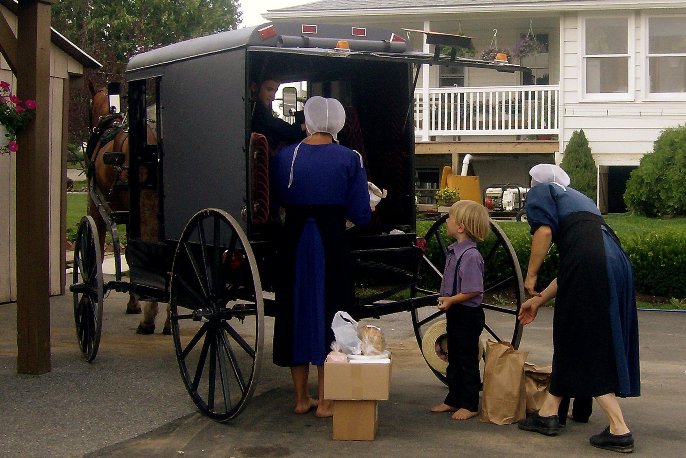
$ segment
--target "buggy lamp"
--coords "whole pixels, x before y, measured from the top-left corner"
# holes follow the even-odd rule
[[[348,41],[346,40],[338,40],[335,47],[335,50],[341,52],[349,52],[350,50],[350,45]]]
[[[428,248],[428,244],[425,238],[421,237],[417,237],[415,241],[415,246],[416,246],[421,249],[423,253],[427,253],[426,252]]]

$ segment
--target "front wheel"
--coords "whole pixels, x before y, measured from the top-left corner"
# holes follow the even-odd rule
[[[206,415],[218,421],[226,421],[239,415],[252,395],[261,364],[264,333],[264,307],[261,284],[255,258],[248,240],[236,220],[222,210],[206,209],[194,214],[183,231],[174,256],[170,289],[170,310],[173,339],[181,375],[187,390],[196,406]]]
[[[73,294],[73,307],[76,331],[79,347],[83,357],[88,362],[92,362],[95,358],[99,348],[102,326],[104,290],[102,267],[102,259],[97,228],[92,216],[84,216],[79,225],[74,252],[73,275],[72,284],[69,289]]]

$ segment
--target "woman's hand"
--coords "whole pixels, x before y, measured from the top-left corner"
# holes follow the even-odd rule
[[[538,308],[540,307],[541,303],[539,299],[534,296],[523,303],[518,314],[518,320],[522,325],[526,325],[534,321],[537,315]]]
[[[524,285],[526,290],[529,295],[536,297],[540,297],[541,293],[536,291],[535,289],[537,282],[537,274],[533,274],[528,272],[525,279]]]

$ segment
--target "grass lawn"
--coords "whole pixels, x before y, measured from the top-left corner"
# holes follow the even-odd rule
[[[67,224],[66,228],[68,240],[75,241],[78,230],[78,226],[82,217],[87,214],[88,206],[88,196],[86,192],[72,192],[67,194]],[[117,228],[120,239],[125,240],[126,232],[126,225],[118,225]],[[109,232],[106,236],[106,243],[109,243],[110,238]]]

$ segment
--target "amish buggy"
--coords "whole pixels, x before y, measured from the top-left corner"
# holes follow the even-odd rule
[[[346,109],[346,125],[338,136],[341,144],[360,152],[369,180],[387,192],[368,226],[348,229],[356,292],[351,314],[356,319],[380,317],[397,312],[409,312],[417,340],[424,353],[436,351],[424,338],[444,318],[436,306],[448,243],[445,237],[445,216],[436,220],[423,238],[417,239],[415,195],[413,97],[422,64],[471,66],[511,72],[523,69],[515,65],[456,57],[457,47],[472,45],[468,37],[428,33],[428,42],[437,46],[434,54],[414,52],[402,34],[375,28],[324,24],[275,22],[186,41],[137,55],[130,60],[127,69],[129,154],[105,161],[128,170],[127,243],[125,253],[130,270],[128,281],[118,274],[115,280],[104,282],[101,266],[100,231],[91,217],[84,217],[79,227],[72,287],[77,335],[85,359],[92,362],[98,351],[105,294],[111,290],[133,293],[138,299],[169,303],[173,342],[183,382],[194,403],[205,415],[222,422],[238,416],[252,396],[263,360],[264,320],[280,307],[274,298],[274,287],[279,274],[275,266],[280,220],[270,205],[269,166],[270,146],[260,134],[251,132],[252,100],[250,86],[268,76],[283,83],[306,82],[306,93],[297,94],[300,100],[316,95],[338,98]],[[492,221],[490,237],[479,246],[486,263],[485,293],[486,329],[493,338],[518,345],[523,331],[516,318],[525,293],[518,258],[503,231]],[[439,379],[445,378],[431,357],[426,360]],[[122,213],[110,214],[110,219],[122,219]]]

